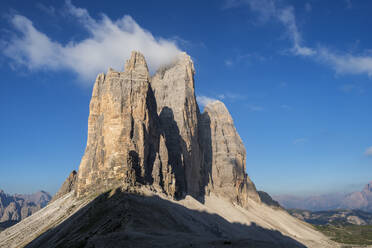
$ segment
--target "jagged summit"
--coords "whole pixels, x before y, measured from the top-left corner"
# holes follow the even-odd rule
[[[149,72],[147,64],[145,58],[140,52],[136,51],[132,51],[130,59],[126,61],[124,68],[124,72],[134,72],[138,74],[135,76],[142,76],[146,75],[147,77],[149,76]]]
[[[81,196],[89,194],[98,194],[118,186],[148,185],[173,197],[179,198],[189,194],[196,198],[203,198],[206,192],[214,192],[244,206],[248,196],[259,202],[255,187],[245,172],[245,150],[240,138],[235,129],[231,116],[222,102],[217,102],[206,107],[205,111],[212,121],[208,127],[201,115],[195,96],[194,80],[195,68],[190,56],[185,53],[180,54],[177,61],[160,70],[150,79],[145,57],[139,52],[134,51],[126,63],[124,72],[119,72],[109,69],[108,74],[98,74],[93,90],[88,123],[88,136],[87,147],[79,168],[76,181],[76,195]],[[228,144],[228,150],[222,150],[215,145],[222,140]],[[224,133],[231,133],[231,137],[224,137]],[[217,126],[219,132],[214,132]]]
[[[147,66],[143,56],[137,52],[133,52],[132,56],[125,66],[126,70],[122,73],[111,70],[106,75],[102,74],[98,75],[94,87],[90,104],[90,113],[88,121],[88,138],[86,150],[80,165],[77,177],[76,192],[78,196],[89,194],[98,194],[117,186],[126,185],[133,185],[137,182],[146,183],[151,183],[151,169],[157,147],[157,124],[156,103],[149,83]]]
[[[208,185],[208,189],[216,192],[222,196],[229,198],[230,200],[238,203],[243,206],[247,206],[248,198],[260,201],[259,195],[256,190],[255,186],[246,173],[246,152],[242,141],[234,126],[233,120],[225,105],[220,101],[217,100],[206,105],[201,118],[202,122],[202,134],[203,132],[202,143],[205,150],[204,163],[205,169],[211,171],[211,179]]]

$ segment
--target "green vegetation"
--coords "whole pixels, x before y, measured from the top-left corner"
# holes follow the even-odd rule
[[[372,245],[372,225],[359,225],[346,224],[337,223],[339,224],[332,223],[334,224],[320,225],[314,225],[316,229],[320,231],[327,236],[328,236],[333,240],[337,242],[346,244],[363,245]]]

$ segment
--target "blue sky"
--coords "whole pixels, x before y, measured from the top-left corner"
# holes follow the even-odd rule
[[[371,1],[271,0],[173,1],[114,1],[107,3],[88,1],[32,1],[4,0],[0,12],[0,72],[2,77],[0,95],[0,188],[10,193],[27,193],[42,189],[54,194],[70,171],[78,168],[86,144],[88,109],[92,86],[97,73],[106,72],[109,66],[121,71],[132,49],[143,51],[153,72],[160,65],[168,62],[178,51],[185,51],[192,56],[196,67],[195,84],[200,107],[212,99],[221,99],[227,106],[247,149],[247,172],[258,188],[273,194],[318,194],[332,192],[347,192],[358,190],[372,178],[372,33]]]

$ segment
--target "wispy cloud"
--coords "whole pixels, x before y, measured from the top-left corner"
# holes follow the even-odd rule
[[[367,148],[365,152],[365,155],[368,156],[372,156],[372,146],[371,146]]]
[[[217,93],[216,97],[221,100],[230,100],[230,101],[245,100],[247,98],[246,95],[236,93],[228,92],[224,92],[226,93],[218,94]]]
[[[304,6],[306,11],[309,12],[313,11],[312,10],[312,5],[311,4],[307,2],[306,4],[305,2],[305,6]]]
[[[277,18],[281,21],[284,26],[286,27],[288,35],[292,41],[293,45],[292,49],[291,50],[295,55],[310,56],[314,55],[317,52],[310,48],[302,45],[302,38],[297,26],[296,21],[296,19],[294,13],[294,9],[291,5],[282,9],[279,9],[278,12]]]
[[[202,95],[197,95],[196,98],[200,106],[204,106],[203,107],[209,103],[217,100],[234,102],[237,101],[242,101],[246,100],[247,96],[242,94],[230,92],[225,92],[221,94],[206,94],[210,96]]]
[[[229,67],[232,67],[233,65],[246,64],[250,64],[253,62],[263,62],[271,58],[265,57],[255,52],[253,53],[245,53],[239,54],[234,57],[231,57],[225,60],[225,65]]]
[[[264,107],[260,106],[261,105],[257,105],[249,104],[251,105],[247,105],[248,110],[254,112],[260,112],[264,110]]]
[[[297,138],[299,139],[295,139],[293,142],[293,144],[296,144],[294,145],[298,144],[302,144],[307,142],[308,140],[305,138]]]
[[[217,99],[210,97],[202,95],[198,95],[197,94],[196,99],[199,105],[203,107],[212,102],[216,101]]]
[[[320,62],[329,66],[339,74],[355,74],[372,76],[372,54],[358,54],[335,52],[321,46],[314,48],[305,46],[300,32],[297,25],[294,7],[290,5],[282,6],[284,5],[278,6],[277,1],[271,0],[227,0],[225,4],[226,8],[234,8],[242,5],[246,5],[254,12],[258,14],[258,19],[264,22],[270,20],[276,20],[280,22],[286,30],[287,36],[292,43],[291,53],[295,55],[312,58],[316,61]],[[346,0],[347,5],[351,8],[351,0]]]
[[[57,70],[66,69],[75,72],[83,82],[92,82],[97,73],[107,70],[110,66],[121,71],[123,66],[125,59],[129,58],[131,50],[139,50],[144,54],[151,70],[154,71],[161,65],[170,63],[180,51],[176,45],[175,41],[153,36],[150,32],[139,26],[131,16],[126,15],[116,20],[112,20],[104,14],[101,15],[101,19],[97,20],[91,17],[86,9],[76,7],[70,1],[66,1],[66,10],[68,15],[76,20],[78,25],[82,26],[89,33],[89,37],[83,40],[77,42],[71,41],[65,45],[53,40],[46,34],[36,29],[31,20],[24,16],[20,15],[14,15],[9,19],[15,33],[7,38],[2,38],[2,52],[5,56],[9,57],[16,66],[24,66],[31,70]]]
[[[333,68],[337,73],[342,74],[366,74],[372,78],[372,57],[370,54],[360,55],[356,55],[348,53],[344,54],[332,52],[328,49],[325,48],[321,48],[317,50],[319,54],[318,58],[323,62],[327,64]]]
[[[56,11],[54,7],[52,6],[47,6],[41,3],[37,3],[36,6],[38,8],[44,12],[49,15],[55,15]]]
[[[315,51],[312,49],[303,45],[302,38],[297,26],[294,12],[294,8],[292,6],[278,7],[275,1],[273,0],[228,0],[226,6],[226,7],[231,8],[237,7],[241,5],[248,5],[251,10],[257,13],[260,21],[264,22],[273,19],[277,20],[283,24],[286,29],[288,37],[292,41],[293,45],[291,51],[293,54],[298,55],[309,56],[315,54]]]

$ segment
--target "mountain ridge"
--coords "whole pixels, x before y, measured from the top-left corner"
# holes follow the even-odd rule
[[[36,212],[46,206],[52,197],[48,193],[44,191],[39,191],[32,194],[15,194],[11,195],[6,193],[2,190],[0,190],[0,231],[6,228],[15,224]]]
[[[337,193],[311,196],[307,196],[303,197],[290,195],[273,195],[273,198],[279,202],[282,206],[288,209],[303,209],[313,211],[319,211],[341,209],[359,209],[368,212],[372,212],[372,181],[364,186],[362,190],[346,194]]]

